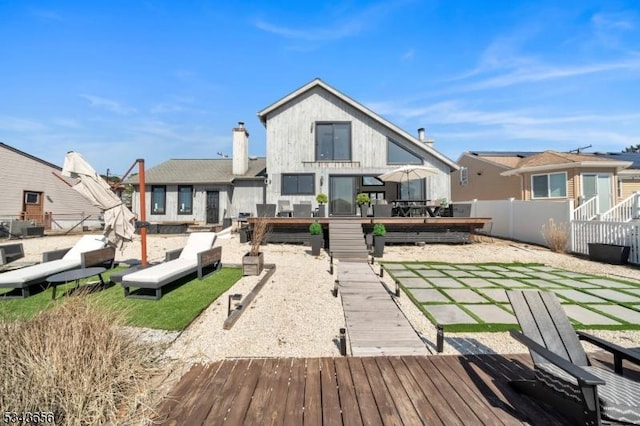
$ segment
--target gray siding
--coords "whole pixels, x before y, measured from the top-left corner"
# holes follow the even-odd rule
[[[303,200],[315,199],[313,196],[281,196],[281,173],[315,173],[315,184],[316,192],[328,192],[328,176],[341,174],[378,175],[395,168],[400,165],[387,165],[387,140],[390,138],[419,155],[425,158],[424,164],[442,171],[440,175],[427,179],[427,197],[433,199],[446,197],[450,199],[450,187],[449,166],[417,147],[411,142],[319,87],[315,87],[299,97],[268,114],[266,127],[267,149],[267,172],[271,181],[268,192],[268,201],[273,203],[282,198],[290,199],[294,203]],[[315,123],[320,121],[351,122],[352,162],[315,162]],[[320,186],[320,177],[323,177],[324,187]]]
[[[90,218],[84,225],[95,226],[99,224],[98,217],[100,210],[92,205],[76,191],[71,188],[52,174],[62,175],[59,169],[4,147],[0,146],[0,198],[0,219],[18,218],[23,208],[23,191],[43,192],[43,212],[52,212],[52,229],[71,227],[83,218],[90,216]]]

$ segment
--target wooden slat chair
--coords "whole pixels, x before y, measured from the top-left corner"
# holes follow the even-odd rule
[[[511,330],[511,335],[529,348],[534,365],[536,380],[524,380],[512,382],[513,386],[522,393],[541,399],[574,418],[578,423],[593,425],[601,424],[601,417],[615,422],[640,424],[640,383],[622,376],[622,361],[627,360],[640,365],[640,356],[634,352],[585,333],[575,331],[555,295],[551,292],[511,290],[506,292],[523,333]],[[614,372],[595,366],[592,366],[579,340],[584,340],[612,353],[614,357]]]

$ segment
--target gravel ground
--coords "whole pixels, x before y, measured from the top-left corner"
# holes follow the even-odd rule
[[[134,329],[128,332],[138,332],[141,339],[156,341],[167,346],[166,357],[191,363],[212,361],[230,357],[306,357],[339,356],[337,337],[339,328],[344,326],[344,317],[339,296],[335,299],[331,293],[335,277],[329,275],[329,259],[326,254],[316,257],[310,256],[310,248],[298,245],[270,245],[264,246],[265,262],[276,264],[276,272],[230,331],[223,330],[222,325],[227,316],[228,295],[236,292],[246,296],[258,281],[258,277],[245,277],[214,303],[182,333]],[[464,245],[391,246],[385,249],[384,261],[438,261],[467,263],[486,262],[535,262],[578,272],[636,279],[640,276],[637,268],[601,264],[563,254],[558,254],[537,246],[483,237],[480,242]],[[445,338],[444,354],[472,353],[519,353],[527,350],[505,333],[449,333]],[[70,247],[79,236],[50,236],[23,240],[27,260],[39,260],[41,251]],[[430,348],[435,351],[435,328],[403,294],[398,300],[399,306]],[[162,260],[164,251],[182,247],[187,237],[183,235],[149,235],[147,242],[149,261]],[[238,264],[249,246],[240,243],[236,234],[226,239],[219,238],[217,243],[223,247],[223,264]],[[640,331],[617,332],[599,331],[593,333],[628,347],[640,347]],[[117,253],[116,260],[123,262],[140,257],[140,242],[135,240]],[[386,273],[384,279],[390,289],[395,287]]]

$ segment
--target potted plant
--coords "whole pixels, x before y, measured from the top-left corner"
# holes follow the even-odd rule
[[[316,201],[317,201],[319,205],[318,208],[318,217],[326,217],[326,212],[325,205],[328,201],[328,197],[327,195],[323,193],[319,193],[316,197]]]
[[[260,249],[260,245],[266,238],[269,232],[270,226],[266,217],[257,217],[252,227],[250,248],[249,252],[244,255],[242,260],[243,268],[243,275],[258,275],[262,272],[264,264],[264,253]]]
[[[360,208],[361,213],[361,217],[367,217],[367,214],[370,201],[371,201],[369,195],[365,193],[359,193],[356,197],[356,202]]]
[[[311,234],[311,239],[312,255],[316,256],[320,255],[321,248],[324,246],[323,230],[322,226],[319,222],[315,221],[309,226],[309,230]]]
[[[380,223],[375,223],[373,229],[374,248],[373,257],[381,257],[383,256],[385,241],[386,229],[384,224]]]

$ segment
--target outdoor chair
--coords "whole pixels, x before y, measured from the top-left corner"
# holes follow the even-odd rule
[[[290,200],[278,200],[278,214],[276,214],[280,217],[291,217],[293,210],[292,211]]]
[[[621,347],[585,333],[575,331],[555,295],[550,292],[513,290],[506,292],[523,333],[511,330],[513,337],[528,347],[533,361],[536,379],[515,381],[511,384],[519,391],[548,403],[562,412],[571,416],[580,424],[601,424],[601,417],[616,422],[640,424],[640,383],[623,376],[622,360],[626,360],[640,365],[640,356],[637,352]],[[591,364],[579,340],[584,340],[612,353],[614,361],[614,372]]]
[[[299,204],[294,204],[293,207],[293,217],[311,217],[311,215],[312,205],[310,204],[303,203]]]
[[[25,298],[30,295],[32,286],[45,283],[47,277],[57,273],[69,270],[94,266],[112,266],[115,258],[115,247],[106,247],[107,241],[103,235],[85,235],[71,248],[62,249],[43,253],[43,262],[38,264],[6,272],[0,274],[0,288],[8,288],[19,289],[21,294],[17,296],[6,293],[1,298],[13,298],[20,297]]]
[[[256,204],[257,217],[275,217],[276,215],[276,204]]]
[[[213,232],[194,232],[190,234],[184,248],[167,252],[165,262],[154,265],[123,275],[121,281],[125,297],[134,298],[153,299],[157,300],[162,297],[163,287],[189,275],[196,274],[199,280],[221,268],[221,247],[213,247],[216,240],[217,234]],[[131,292],[131,288],[137,288],[137,292]],[[151,296],[147,290],[152,290]]]
[[[22,243],[15,243],[13,244],[8,244],[0,245],[0,265],[6,265],[9,263],[24,257],[24,251]]]
[[[379,203],[373,205],[373,216],[376,217],[391,217],[392,215],[392,210],[393,206],[390,204],[383,204]]]

